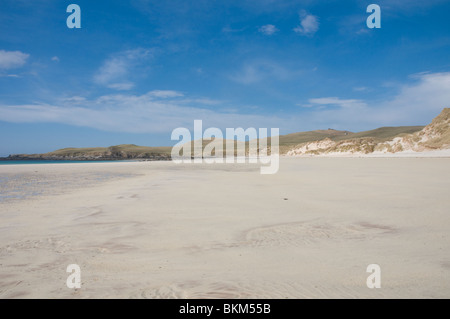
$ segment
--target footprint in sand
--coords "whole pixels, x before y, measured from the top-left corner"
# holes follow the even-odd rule
[[[201,283],[197,281],[190,281],[186,282],[174,284],[167,286],[165,286],[145,289],[130,296],[133,298],[156,299],[227,299],[250,298],[253,294],[249,288],[250,287],[245,287],[238,283],[217,282],[209,283]]]
[[[264,299],[309,298],[322,298],[335,297],[354,298],[358,296],[358,291],[353,287],[345,287],[333,285],[327,286],[313,283],[289,282],[255,281],[209,282],[188,281],[167,286],[148,288],[132,294],[130,298],[161,299]]]
[[[104,213],[104,211],[99,207],[89,207],[91,208],[84,209],[79,213],[78,213],[74,219],[75,221],[82,220],[82,219],[96,217]],[[86,211],[87,209],[87,213]]]
[[[297,223],[280,224],[257,228],[247,231],[244,235],[246,242],[253,246],[299,246],[307,244],[313,244],[325,241],[362,240],[367,240],[374,237],[395,232],[395,229],[387,226],[367,223],[349,224],[332,224],[320,222],[299,222]]]

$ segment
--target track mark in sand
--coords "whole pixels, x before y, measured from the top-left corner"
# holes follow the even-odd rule
[[[184,291],[179,287],[175,285],[168,285],[170,286],[165,286],[154,288],[149,289],[145,289],[137,293],[131,295],[131,298],[136,299],[186,299],[187,297]]]
[[[295,222],[283,224],[277,224],[254,228],[246,231],[234,241],[230,242],[217,242],[204,246],[195,246],[183,247],[193,253],[199,253],[208,250],[220,250],[237,248],[241,248],[245,246],[256,247],[298,247],[306,245],[313,245],[318,243],[329,242],[333,243],[347,241],[365,241],[385,235],[395,234],[398,230],[389,226],[364,222],[347,224],[345,223],[329,223],[316,221]]]
[[[126,196],[124,195],[116,197],[116,199],[138,199],[141,197],[137,194],[131,194],[133,195]]]
[[[131,294],[130,298],[159,299],[251,299],[255,298],[260,299],[276,299],[299,298],[303,299],[310,298],[354,298],[358,297],[358,293],[354,288],[338,286],[332,284],[329,286],[312,283],[288,282],[274,282],[262,280],[252,281],[247,280],[245,281],[232,281],[210,282],[190,281],[172,284],[167,286],[151,287]]]
[[[129,252],[132,250],[138,249],[134,246],[128,244],[124,244],[109,242],[99,244],[95,245],[91,245],[85,248],[86,250],[94,253],[109,254],[121,254]]]
[[[448,262],[442,262],[441,265],[443,268],[450,270],[450,261]]]
[[[183,283],[172,284],[168,286],[164,286],[145,289],[137,293],[132,294],[131,298],[158,299],[226,299],[249,298],[251,297],[252,293],[248,291],[248,287],[243,287],[238,283],[217,282],[207,283],[202,283],[198,281],[188,281]]]
[[[18,242],[1,247],[0,248],[0,256],[5,254],[14,253],[18,251],[35,251],[38,249],[53,251],[57,253],[64,253],[68,250],[70,250],[70,243],[66,242],[64,238],[46,238],[48,239],[31,240],[27,240]]]
[[[385,234],[395,233],[396,229],[383,225],[378,225],[367,223],[345,224],[341,223],[335,224],[320,222],[298,222],[292,223],[274,225],[252,229],[244,233],[245,241],[252,246],[298,246],[312,244],[327,241],[366,240]]]
[[[392,227],[386,225],[374,224],[366,222],[361,222],[357,225],[370,229],[376,229],[383,230],[386,232],[387,232],[391,233],[396,231],[396,229]]]
[[[145,223],[138,221],[131,221],[124,222],[116,221],[105,221],[103,222],[99,221],[93,222],[95,221],[89,222],[79,223],[78,226],[83,227],[92,233],[106,235],[111,238],[123,238],[127,237],[132,238],[138,233],[144,233],[145,230],[148,230]]]
[[[80,213],[80,215],[73,219],[76,220],[80,220],[82,219],[96,217],[105,213],[104,212],[100,207],[90,207],[88,213]]]
[[[20,281],[11,281],[7,282],[3,281],[0,281],[0,296],[4,294],[9,291],[14,289],[22,283],[22,281],[18,280]]]

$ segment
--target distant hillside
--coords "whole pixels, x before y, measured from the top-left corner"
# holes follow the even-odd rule
[[[113,160],[136,159],[168,160],[170,159],[171,147],[149,147],[139,146],[132,144],[127,144],[123,145],[113,146],[105,148],[66,148],[43,154],[29,154],[11,155],[7,158],[13,160],[28,160],[32,159],[39,160],[43,159],[48,160]]]
[[[326,130],[319,130],[303,132],[299,132],[286,135],[280,135],[280,145],[286,145],[297,144],[327,138],[337,138],[347,136],[354,133],[347,131],[342,131],[331,129]]]
[[[450,148],[450,108],[445,108],[440,115],[435,118],[432,123],[424,127],[415,126],[413,127],[385,127],[370,131],[349,134],[347,137],[329,137],[319,140],[300,143],[286,152],[287,155],[292,156],[331,155],[331,154],[342,155],[378,153],[393,153],[405,151],[413,151],[418,152]]]
[[[388,140],[401,135],[407,134],[411,134],[422,130],[425,126],[402,126],[398,127],[383,127],[372,130],[356,133],[352,133],[348,136],[341,136],[331,139],[337,141],[345,140],[351,138],[358,138],[371,137],[376,138],[382,140]]]
[[[439,148],[443,145],[450,145],[450,137],[448,130],[449,109],[444,109],[443,113],[434,120],[432,124],[425,127],[419,126],[384,127],[373,130],[355,133],[348,131],[342,131],[331,129],[295,133],[279,136],[280,154],[285,154],[293,156],[300,155],[313,155],[337,152],[338,153],[368,153],[376,151],[394,152],[405,149],[428,149]],[[172,147],[153,147],[139,146],[132,144],[125,144],[109,147],[87,148],[66,148],[43,154],[28,154],[10,155],[6,160],[118,160],[135,159],[158,160],[170,160]],[[202,150],[210,144],[210,140],[202,140]],[[249,142],[245,142],[246,153],[249,154]],[[270,153],[271,141],[268,137],[267,144]],[[234,152],[236,156],[236,146],[244,142],[236,142]],[[226,140],[222,140],[223,145],[225,150]]]
[[[319,130],[295,133],[286,135],[279,136],[280,154],[286,154],[294,148],[305,143],[319,141],[326,139],[337,142],[350,139],[367,138],[371,138],[375,139],[379,142],[391,139],[395,137],[420,131],[425,126],[402,126],[398,127],[383,127],[372,130],[355,133],[348,131],[343,131],[331,129],[325,130]],[[270,137],[267,142],[270,146]]]

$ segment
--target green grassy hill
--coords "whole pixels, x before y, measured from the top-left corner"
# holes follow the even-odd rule
[[[125,145],[120,145],[108,147],[84,148],[66,148],[43,154],[28,154],[10,155],[7,159],[28,160],[33,159],[37,160],[41,159],[50,160],[111,160],[134,159],[170,159],[171,147],[149,147],[139,146],[132,144],[123,144]]]
[[[339,141],[351,138],[357,138],[370,137],[377,138],[384,141],[392,139],[392,138],[406,134],[411,134],[422,130],[425,126],[402,126],[400,127],[383,127],[372,130],[356,133],[352,133],[348,136],[339,136],[331,139],[335,141]]]
[[[334,141],[342,141],[351,139],[366,138],[374,138],[380,141],[385,141],[394,138],[394,137],[417,132],[424,128],[424,126],[403,126],[399,127],[384,127],[372,130],[355,133],[347,131],[342,131],[330,129],[326,130],[321,130],[302,132],[279,136],[280,146],[280,153],[283,154],[287,153],[290,149],[300,144],[310,142],[322,140],[328,138]],[[267,143],[270,144],[270,137]]]
[[[101,155],[108,156],[113,156],[128,155],[132,157],[138,156],[153,155],[170,155],[171,147],[153,147],[139,146],[132,144],[124,144],[122,145],[113,146],[109,147],[87,148],[66,148],[44,154],[41,155],[52,156],[97,156]]]
[[[132,144],[125,144],[109,147],[83,148],[66,148],[43,154],[23,155],[9,156],[20,159],[79,159],[83,160],[90,159],[137,159],[156,158],[160,159],[169,158],[171,154],[172,147],[153,147],[139,146]],[[350,139],[367,138],[367,137],[374,138],[380,141],[385,141],[397,136],[414,133],[421,130],[424,126],[405,126],[401,127],[384,127],[373,130],[355,133],[330,129],[295,133],[279,136],[280,145],[280,153],[284,154],[291,149],[296,146],[303,143],[317,141],[327,138],[336,141],[341,141]],[[211,142],[208,140],[203,140],[203,148]],[[266,143],[270,148],[270,137]],[[246,142],[246,149],[248,152],[248,142]],[[225,139],[223,141],[225,150]],[[234,148],[236,153],[236,143]]]

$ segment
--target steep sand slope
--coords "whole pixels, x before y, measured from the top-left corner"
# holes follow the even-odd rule
[[[373,153],[376,154],[384,153],[388,154],[402,152],[422,152],[436,150],[444,150],[450,148],[450,108],[445,108],[432,122],[420,131],[412,134],[407,134],[396,137],[385,142],[379,138],[373,137],[368,137],[338,141],[334,141],[328,138],[323,140],[305,143],[298,145],[287,152],[287,156],[336,155],[364,155]]]

